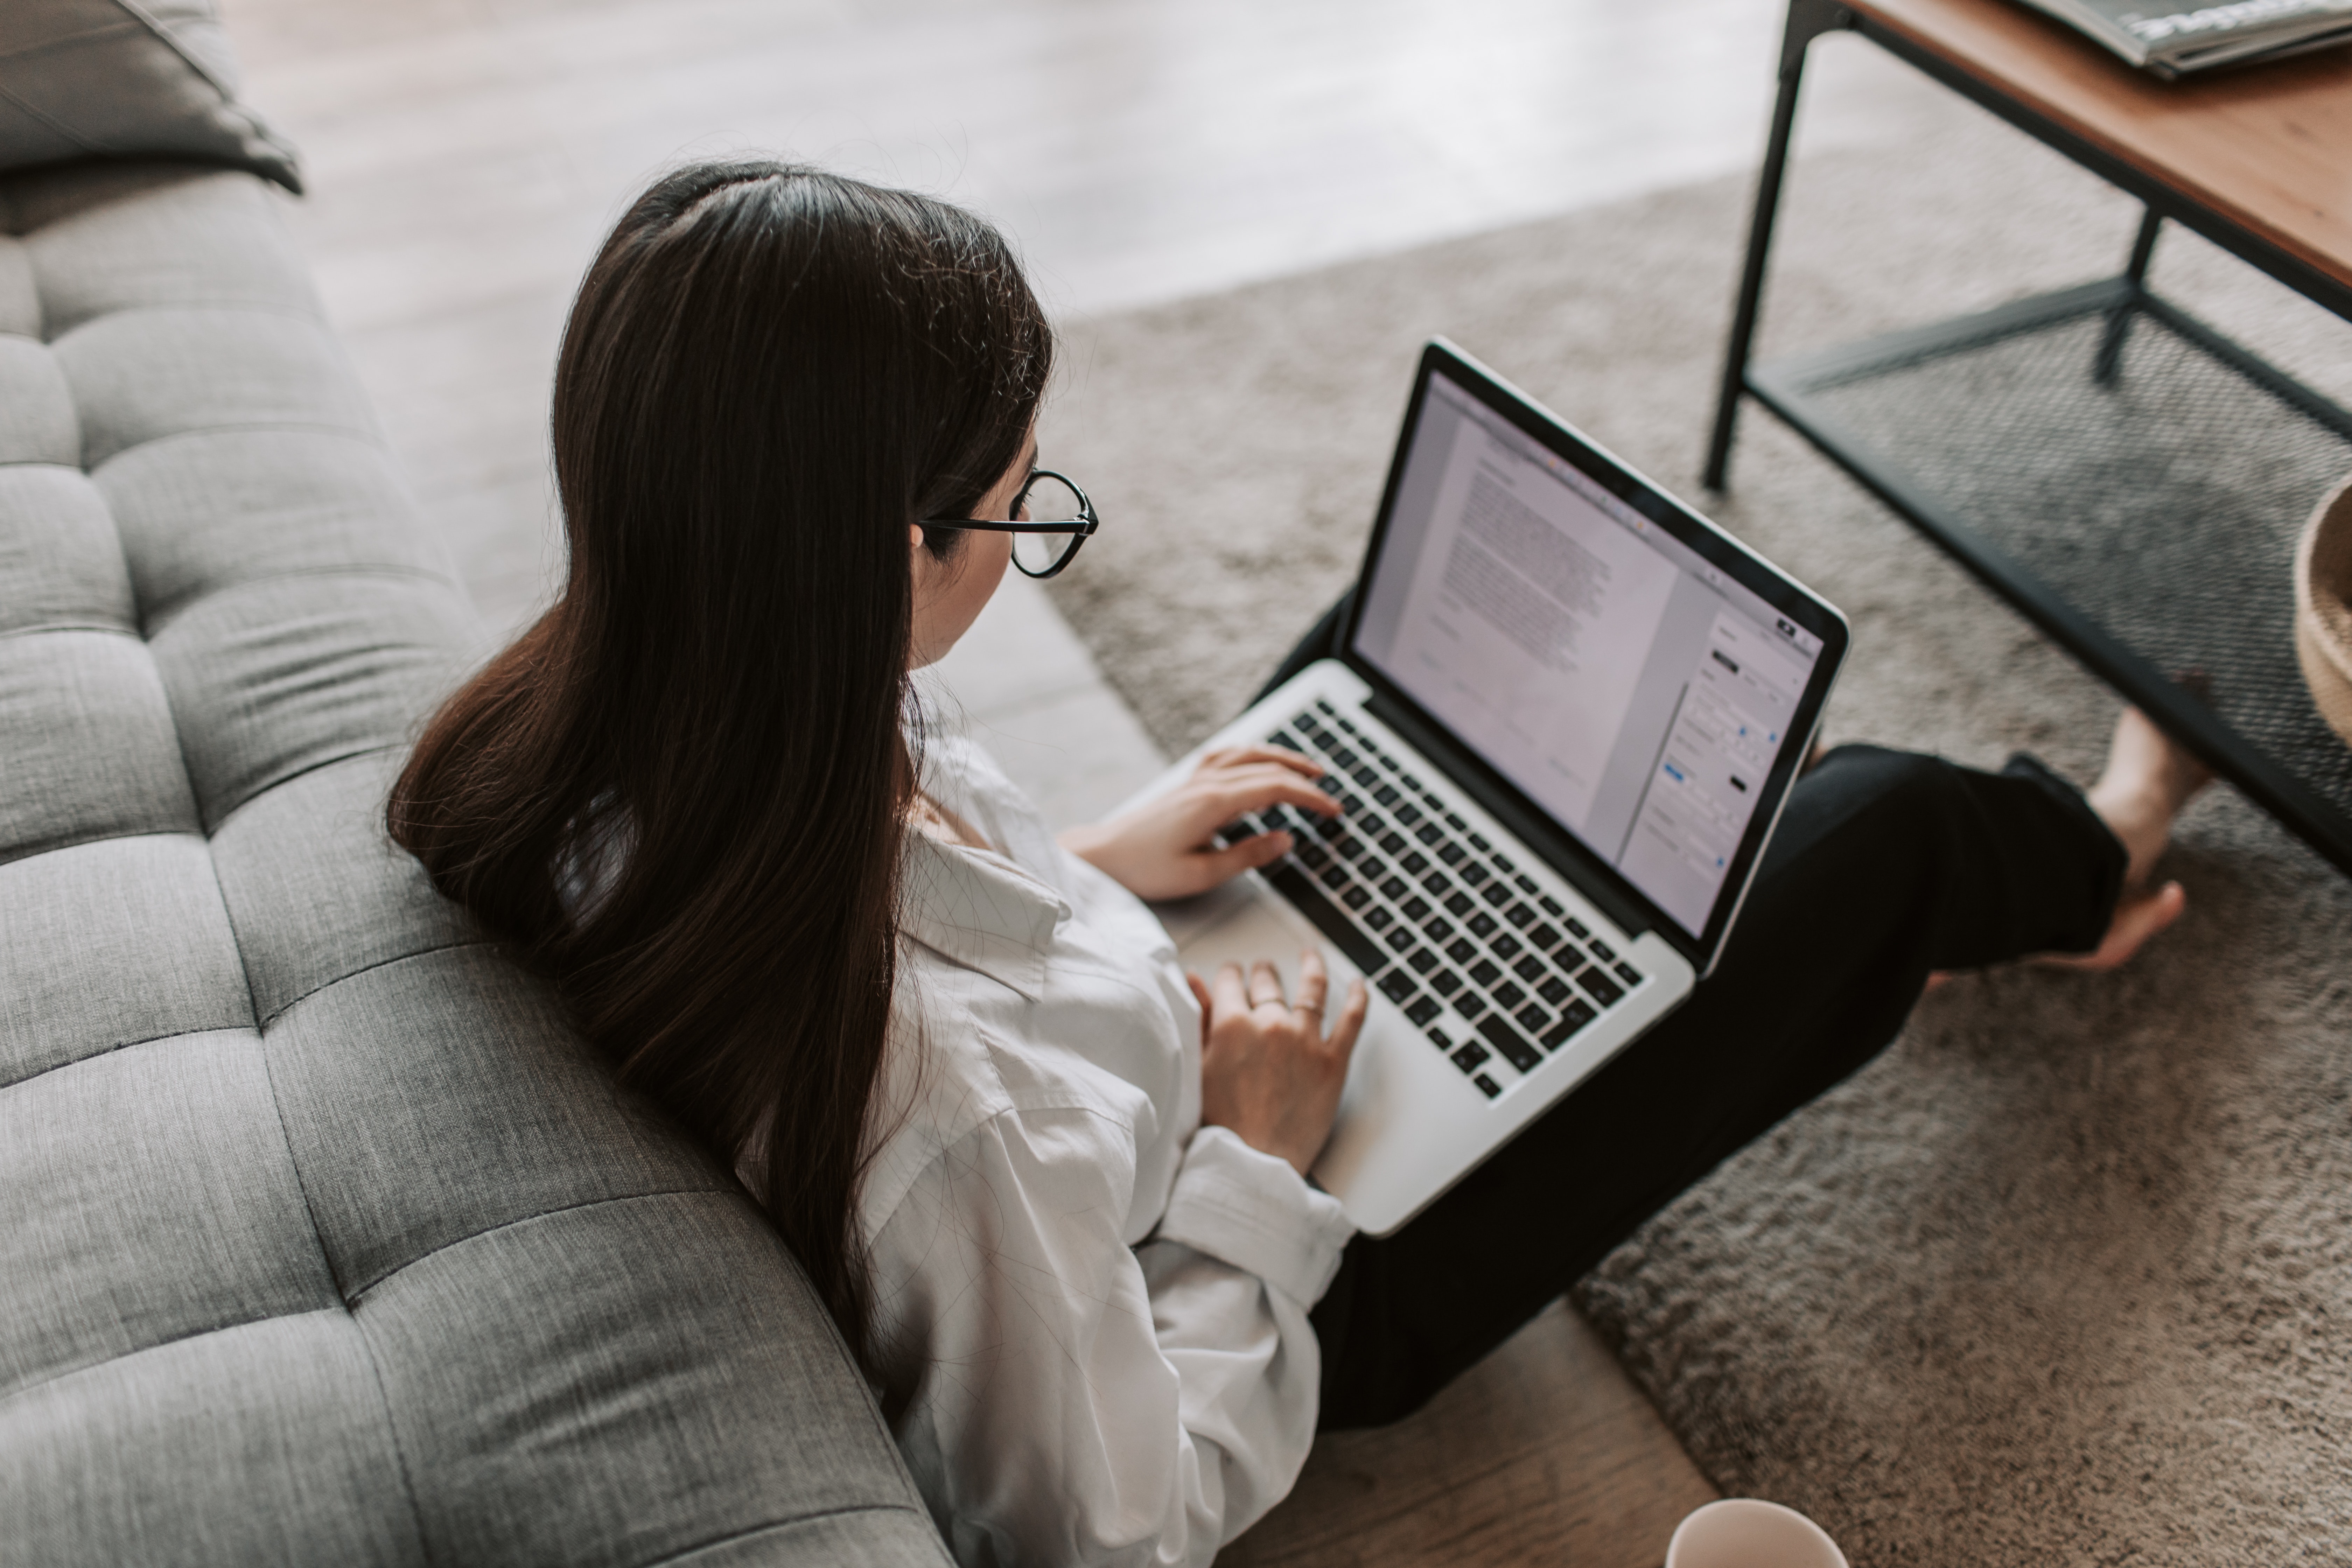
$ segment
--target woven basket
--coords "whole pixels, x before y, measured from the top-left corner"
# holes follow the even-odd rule
[[[2352,479],[2346,480],[2318,505],[2300,541],[2294,564],[2296,648],[2306,685],[2323,718],[2348,744],[2352,744]]]

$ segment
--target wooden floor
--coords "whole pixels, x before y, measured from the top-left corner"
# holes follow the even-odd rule
[[[1780,15],[1776,0],[224,0],[252,101],[302,148],[312,195],[289,213],[432,525],[445,536],[494,632],[517,627],[544,598],[557,556],[543,437],[548,382],[565,303],[601,232],[650,172],[683,157],[756,148],[946,194],[990,214],[1017,239],[1050,307],[1066,315],[1112,310],[1525,219],[1751,164],[1760,150]],[[1298,1564],[1549,1562],[1654,1568],[1676,1520],[1713,1493],[1587,1327],[1557,1306],[1409,1423],[1322,1442],[1294,1496],[1226,1553],[1225,1562]],[[1006,607],[973,676],[1070,752],[1118,743],[1083,781],[1088,799],[1113,800],[1156,762],[1087,665],[1041,594]],[[1808,143],[1856,142],[1897,132],[1922,89],[1872,51],[1832,40],[1809,73]]]

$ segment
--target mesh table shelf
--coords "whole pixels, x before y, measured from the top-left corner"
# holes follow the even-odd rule
[[[2324,493],[2352,473],[2352,416],[2147,291],[2147,267],[2164,223],[2187,227],[2348,321],[2352,315],[2352,49],[2166,84],[2133,71],[2061,25],[2010,0],[1789,0],[1779,83],[1705,472],[1709,489],[1724,489],[1740,401],[1759,399],[2210,764],[2346,871],[2352,871],[2352,751],[2321,722],[2304,685],[2293,644],[2292,557],[2302,526]],[[1976,315],[1767,365],[1749,359],[1804,63],[1815,38],[1851,30],[2140,200],[2146,212],[2124,276]]]
[[[2352,473],[2352,416],[2120,278],[1921,329],[1748,369],[1748,389],[2120,689],[2146,707],[2338,865],[2352,871],[2352,751],[2325,725],[2307,695],[2294,653],[2291,562],[2300,528],[2322,495]],[[2196,671],[2197,696],[2169,679]]]

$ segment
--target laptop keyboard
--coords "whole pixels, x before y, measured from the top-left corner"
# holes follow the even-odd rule
[[[1228,826],[1221,836],[1227,843],[1264,830],[1288,829],[1296,838],[1293,854],[1262,871],[1488,1098],[1496,1097],[1644,982],[1641,973],[1410,773],[1367,730],[1319,700],[1269,737],[1270,743],[1301,752],[1328,769],[1318,785],[1344,808],[1330,820],[1278,805]]]

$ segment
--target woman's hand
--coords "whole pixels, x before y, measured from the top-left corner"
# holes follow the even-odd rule
[[[1323,770],[1295,752],[1275,747],[1247,747],[1208,752],[1192,776],[1172,792],[1101,825],[1073,828],[1061,835],[1061,844],[1145,900],[1164,900],[1195,895],[1283,857],[1293,846],[1287,831],[1257,834],[1221,850],[1210,843],[1215,831],[1243,815],[1284,803],[1325,816],[1336,816],[1341,807],[1311,784]]]
[[[1328,1139],[1356,1041],[1368,1008],[1368,994],[1361,979],[1351,981],[1341,1015],[1325,1037],[1322,1019],[1328,987],[1328,972],[1321,954],[1309,949],[1301,958],[1297,1004],[1286,1005],[1280,976],[1269,962],[1252,964],[1245,984],[1240,965],[1229,963],[1220,967],[1213,990],[1195,974],[1187,975],[1202,1010],[1202,1125],[1226,1126],[1254,1149],[1285,1159],[1304,1175]]]

